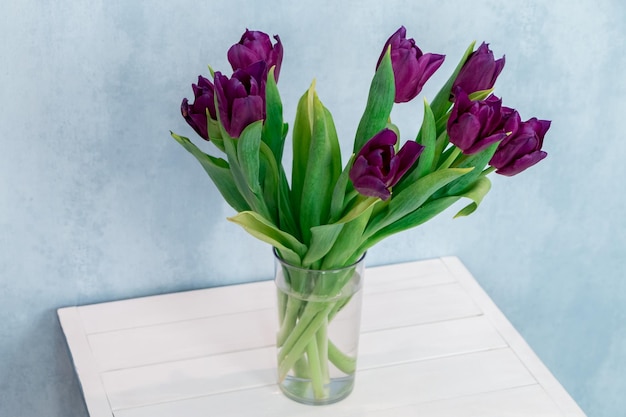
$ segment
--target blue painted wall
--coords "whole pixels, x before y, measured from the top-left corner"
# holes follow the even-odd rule
[[[448,54],[447,61],[421,94],[431,99],[471,40],[488,41],[498,57],[506,53],[507,62],[496,91],[525,118],[533,116],[554,120],[545,145],[550,157],[541,164],[511,180],[494,176],[493,189],[478,212],[468,218],[452,220],[452,209],[419,229],[394,237],[370,251],[368,263],[373,265],[454,254],[459,256],[589,416],[619,416],[626,407],[626,273],[624,265],[626,225],[623,215],[626,142],[624,136],[626,77],[626,4],[619,0],[489,1],[283,1],[149,1],[92,0],[84,2],[23,0],[0,5],[0,396],[0,415],[10,417],[34,416],[85,417],[86,413],[55,312],[60,307],[270,278],[272,271],[270,249],[223,219],[232,213],[195,161],[169,137],[169,129],[191,136],[192,132],[179,115],[179,104],[200,72],[206,75],[206,65],[228,70],[225,53],[247,27],[281,35],[286,53],[280,83],[287,119],[292,121],[297,100],[315,77],[322,102],[333,112],[346,153],[363,106],[373,69],[384,40],[403,23],[424,50]],[[420,100],[395,110],[393,119],[407,137],[414,136],[421,118]]]

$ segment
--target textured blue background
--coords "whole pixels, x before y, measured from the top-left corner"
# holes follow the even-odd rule
[[[315,77],[322,101],[334,114],[345,151],[349,149],[378,54],[386,38],[403,23],[424,50],[448,54],[448,59],[421,94],[431,99],[471,40],[488,41],[498,57],[505,53],[508,61],[495,91],[526,118],[533,116],[554,120],[544,148],[551,154],[542,164],[512,179],[493,177],[494,188],[475,215],[452,221],[453,209],[418,229],[393,237],[369,252],[369,266],[453,254],[459,256],[589,416],[619,416],[626,407],[626,273],[624,262],[626,223],[623,216],[626,143],[624,137],[626,78],[626,3],[619,0],[489,1],[277,1],[149,1],[96,0],[80,2],[23,0],[0,5],[0,416],[86,417],[86,412],[55,312],[60,307],[270,278],[272,271],[270,249],[223,219],[232,213],[195,161],[169,137],[169,129],[191,137],[192,132],[179,115],[180,99],[191,94],[190,84],[208,65],[229,71],[224,54],[247,27],[281,35],[286,53],[280,83],[287,121],[292,121],[297,100]],[[420,99],[394,110],[394,120],[407,138],[415,134],[422,116]]]

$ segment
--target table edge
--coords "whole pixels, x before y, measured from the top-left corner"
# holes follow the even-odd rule
[[[482,287],[457,256],[447,256],[440,258],[474,301],[478,303],[480,308],[509,345],[513,351],[536,379],[565,415],[576,417],[587,417],[583,411],[534,351]]]

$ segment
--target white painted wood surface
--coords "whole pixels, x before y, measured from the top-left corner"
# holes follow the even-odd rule
[[[301,405],[284,397],[275,384],[275,356],[274,339],[276,328],[274,283],[270,281],[59,309],[58,313],[91,417],[121,417],[290,416],[361,417],[421,416],[438,417],[581,417],[586,416],[525,342],[456,257],[435,259],[366,269],[358,369],[354,392],[340,403],[318,407]]]

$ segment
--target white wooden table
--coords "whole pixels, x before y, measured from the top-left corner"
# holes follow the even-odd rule
[[[527,417],[573,417],[585,415],[550,372],[542,363],[456,257],[444,258],[366,269],[361,339],[355,389],[348,398],[338,403],[319,407],[302,405],[287,399],[275,385],[275,289],[272,281],[169,294],[107,303],[58,309],[58,313],[91,417],[322,416],[330,416]]]

